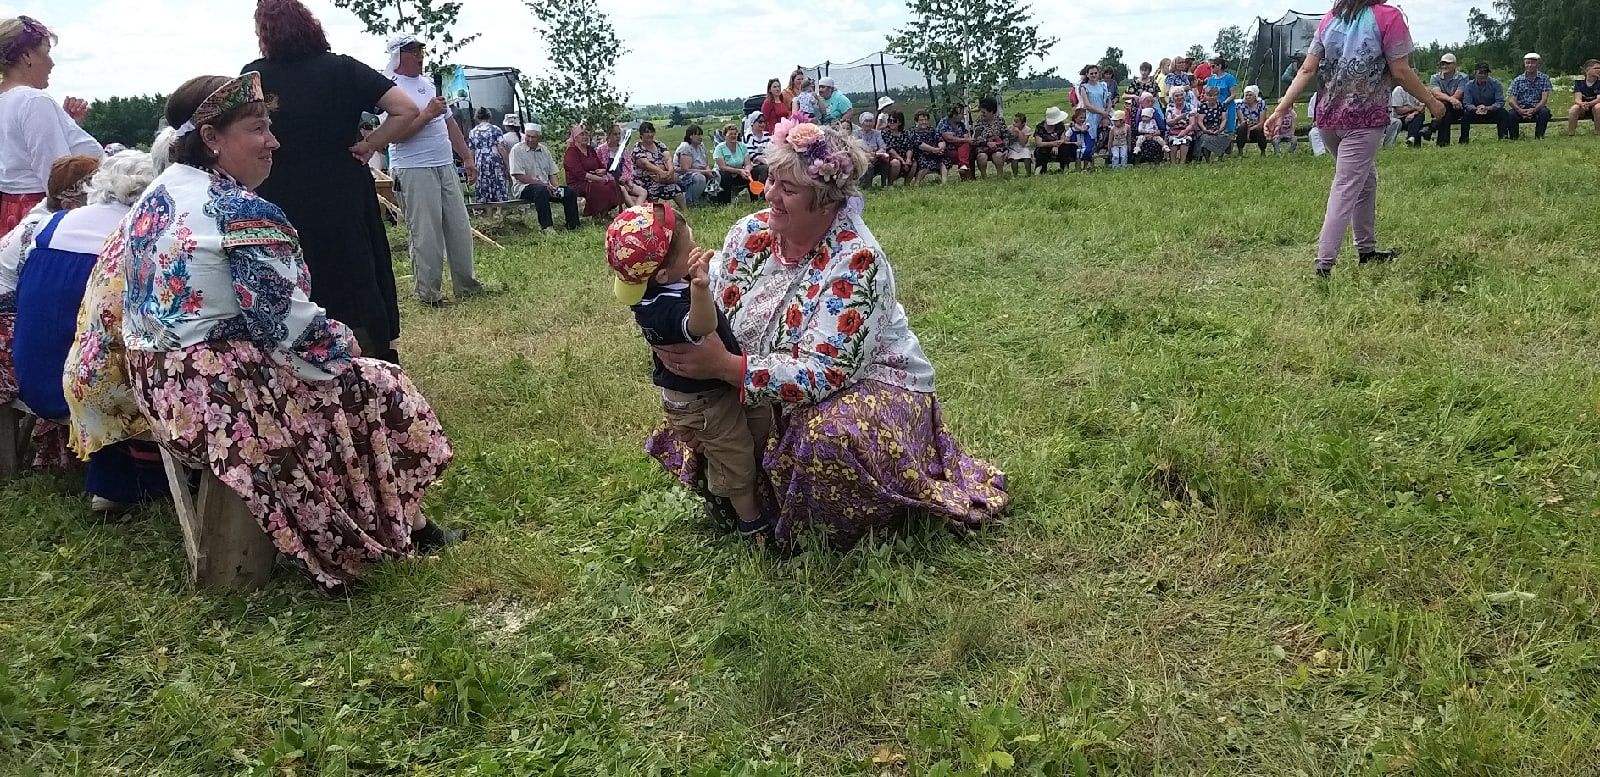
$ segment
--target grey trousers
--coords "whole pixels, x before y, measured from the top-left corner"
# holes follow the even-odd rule
[[[460,183],[452,165],[422,168],[397,168],[394,174],[407,225],[415,295],[424,302],[433,303],[443,299],[442,278],[444,261],[447,254],[454,292],[459,296],[479,293],[483,288],[474,275],[472,235]]]

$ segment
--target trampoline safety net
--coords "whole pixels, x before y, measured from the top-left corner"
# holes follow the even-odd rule
[[[1309,14],[1290,10],[1276,22],[1258,17],[1254,45],[1248,69],[1248,82],[1262,87],[1264,97],[1280,97],[1291,81],[1300,59],[1307,53],[1322,14]]]

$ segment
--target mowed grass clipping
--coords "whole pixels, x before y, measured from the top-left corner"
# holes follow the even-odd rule
[[[813,775],[853,774],[1596,775],[1600,681],[1596,378],[1600,307],[1599,136],[1578,137],[1381,154],[1380,231],[1404,256],[1389,268],[1342,263],[1328,283],[1312,278],[1312,255],[1332,162],[1307,156],[870,192],[865,215],[895,266],[901,298],[936,367],[947,422],[968,449],[1009,472],[1017,501],[1006,523],[962,540],[927,525],[841,552],[764,553],[714,529],[640,450],[658,416],[645,349],[626,310],[610,301],[599,228],[546,236],[524,228],[493,229],[508,250],[479,253],[480,274],[508,284],[506,295],[435,311],[406,302],[403,360],[450,430],[458,458],[429,501],[429,514],[475,534],[441,559],[387,565],[348,598],[325,598],[291,575],[250,597],[189,592],[178,526],[166,505],[111,523],[92,517],[77,480],[30,475],[0,488],[0,775]],[[701,243],[713,245],[750,204],[691,212]]]

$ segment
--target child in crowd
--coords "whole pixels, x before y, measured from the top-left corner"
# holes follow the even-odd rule
[[[1033,152],[1029,147],[1032,134],[1025,113],[1016,113],[1007,133],[1008,142],[1006,150],[1006,156],[1013,177],[1019,176],[1019,171],[1025,169],[1030,176],[1034,173],[1033,166]]]
[[[1094,141],[1088,130],[1086,109],[1076,108],[1073,113],[1070,131],[1071,145],[1077,154],[1078,170],[1088,170],[1092,165],[1092,155],[1084,149],[1091,149]]]
[[[1297,117],[1297,110],[1291,106],[1284,117],[1276,127],[1269,128],[1273,135],[1272,143],[1274,156],[1279,154],[1284,145],[1288,145],[1288,153],[1292,155],[1297,153],[1298,141],[1296,133]]]
[[[1112,125],[1109,132],[1109,148],[1110,166],[1114,169],[1119,169],[1127,166],[1129,148],[1131,141],[1131,131],[1126,121],[1126,113],[1122,110],[1117,110],[1112,113]]]
[[[1154,107],[1144,107],[1140,113],[1140,119],[1137,129],[1141,148],[1147,141],[1152,139],[1158,143],[1164,155],[1170,152],[1170,147],[1165,138],[1156,119],[1156,113]]]
[[[669,205],[651,203],[626,209],[607,227],[605,245],[607,260],[616,275],[612,289],[619,301],[629,305],[646,341],[654,347],[698,342],[714,335],[734,355],[742,352],[726,317],[717,307],[709,287],[708,266],[717,252],[698,248],[689,224]],[[737,515],[738,531],[754,535],[767,529],[771,521],[761,513],[756,454],[764,446],[765,428],[771,420],[740,402],[740,389],[717,380],[691,380],[673,374],[654,353],[652,380],[659,387],[667,422],[676,429],[692,433],[705,464],[706,488],[711,494],[728,499]]]

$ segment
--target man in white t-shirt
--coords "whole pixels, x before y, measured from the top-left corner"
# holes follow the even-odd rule
[[[577,229],[580,222],[577,191],[569,187],[555,185],[556,166],[550,151],[543,146],[542,125],[531,123],[526,126],[523,140],[513,147],[510,153],[509,171],[515,184],[514,193],[520,199],[534,204],[541,228],[545,230],[553,229],[553,219],[550,205],[553,200],[563,204],[566,229]]]
[[[423,73],[425,46],[413,36],[403,35],[389,41],[390,65],[386,73],[422,110],[415,125],[391,145],[389,162],[407,222],[415,294],[423,304],[438,307],[448,304],[442,290],[444,260],[447,256],[454,290],[458,298],[484,293],[485,289],[474,276],[473,238],[463,195],[451,152],[463,160],[468,180],[476,179],[474,159],[455,120],[450,117],[433,81]]]

